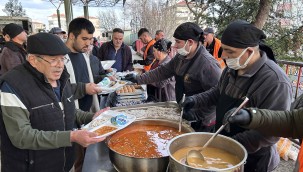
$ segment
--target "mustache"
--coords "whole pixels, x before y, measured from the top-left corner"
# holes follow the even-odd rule
[[[61,72],[62,73],[64,69],[64,67],[60,68],[62,67],[58,67],[50,71],[53,72]]]

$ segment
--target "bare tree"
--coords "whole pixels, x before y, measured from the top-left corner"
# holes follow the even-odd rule
[[[138,27],[133,30],[136,32],[138,31],[138,28],[144,27],[148,29],[152,35],[153,34],[158,30],[160,29],[165,32],[167,38],[173,37],[172,36],[172,35],[176,27],[176,11],[175,13],[176,8],[174,4],[171,5],[170,1],[168,0],[148,1],[150,0],[131,0],[126,2],[125,8],[129,9],[130,13],[129,13],[134,25],[132,26],[134,27]]]
[[[201,26],[206,24],[206,22],[205,18],[206,18],[208,14],[206,13],[208,9],[211,6],[209,5],[215,1],[216,0],[193,0],[195,1],[189,0],[185,0],[187,6],[191,13],[193,13],[194,17],[194,22],[199,25]]]
[[[121,29],[121,21],[122,21],[119,16],[120,15],[117,15],[115,11],[108,12],[100,11],[99,10],[98,17],[100,21],[100,25],[101,29],[104,29],[106,31],[110,31],[114,29],[115,28],[120,27]]]
[[[17,17],[17,16],[21,17],[26,15],[26,13],[21,4],[22,3],[18,1],[20,0],[9,0],[5,5],[5,9],[4,7],[3,12],[5,12],[8,16]]]

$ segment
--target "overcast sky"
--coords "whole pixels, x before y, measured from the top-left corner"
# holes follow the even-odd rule
[[[48,28],[48,24],[47,17],[53,14],[56,14],[56,8],[53,4],[48,1],[50,0],[18,0],[20,1],[22,6],[26,11],[27,16],[31,18],[33,22],[34,21],[45,23]],[[73,6],[73,8],[74,18],[78,16],[82,16],[84,15],[82,6],[76,5],[77,6]],[[97,17],[98,15],[98,11],[101,10],[108,10],[108,8],[105,8],[89,7],[89,15]],[[0,16],[6,16],[6,13],[3,12],[4,7],[8,0],[0,0]],[[63,3],[60,7],[60,13],[65,13],[64,7]],[[58,4],[60,3],[55,3],[56,6],[60,5]]]

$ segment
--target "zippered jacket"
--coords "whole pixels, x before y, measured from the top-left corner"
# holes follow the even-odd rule
[[[47,172],[68,172],[72,168],[74,161],[74,149],[70,139],[70,131],[79,124],[91,122],[93,114],[75,110],[73,91],[69,79],[69,75],[65,68],[59,80],[61,94],[59,102],[52,87],[47,81],[45,77],[27,62],[23,64],[10,71],[1,78],[1,116],[0,120],[1,148],[1,172],[10,172],[14,171],[23,172],[27,171],[34,172],[38,172],[42,171]]]

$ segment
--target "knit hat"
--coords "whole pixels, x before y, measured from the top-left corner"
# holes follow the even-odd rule
[[[25,30],[20,26],[16,24],[12,23],[9,24],[7,24],[3,29],[3,33],[4,35],[8,34],[12,40],[14,38],[22,32]]]
[[[159,51],[165,52],[169,53],[171,48],[172,42],[166,39],[163,38],[158,40],[154,43],[153,47]]]
[[[222,35],[221,43],[226,44],[224,45],[230,46],[236,48],[242,48],[253,47],[258,46],[260,41],[266,38],[266,37],[262,30],[259,29],[254,26],[246,21],[242,20],[236,20],[228,25]]]
[[[177,39],[184,40],[192,39],[197,41],[201,40],[201,36],[203,35],[203,30],[196,24],[191,22],[187,22],[178,26],[175,31],[173,35],[173,37]]]
[[[58,27],[53,27],[49,32],[49,33],[54,34],[59,34],[60,33],[65,34],[67,33],[60,28]]]
[[[33,35],[29,36],[27,42],[27,52],[31,54],[46,55],[54,56],[59,55],[65,55],[69,53],[70,51],[64,43],[58,36],[48,33],[41,33],[43,32]]]

